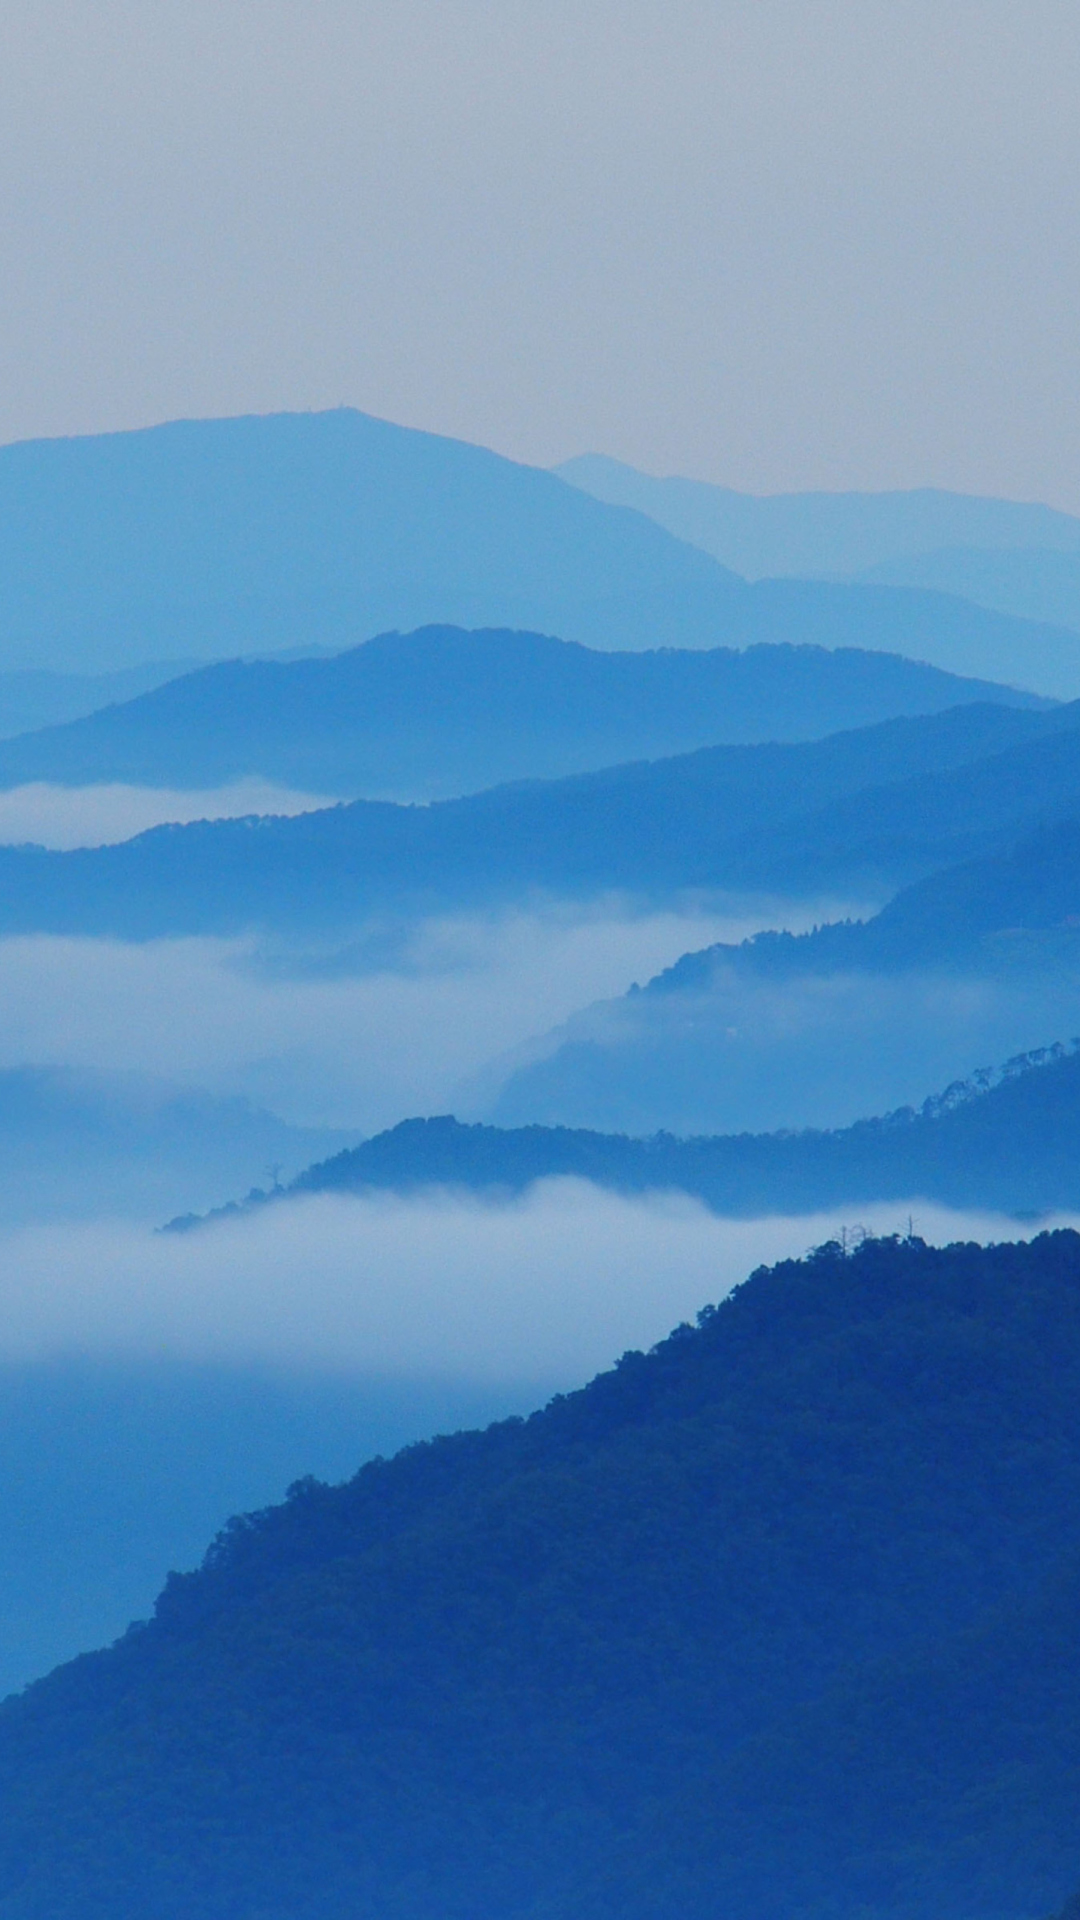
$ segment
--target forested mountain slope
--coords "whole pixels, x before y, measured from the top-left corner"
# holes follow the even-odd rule
[[[290,819],[224,821],[155,829],[121,845],[65,853],[0,848],[0,929],[134,935],[235,930],[253,926],[318,930],[346,926],[387,905],[421,908],[527,899],[537,893],[586,896],[618,890],[670,897],[688,889],[775,890],[805,897],[829,889],[880,893],[965,855],[1006,846],[1031,823],[1080,811],[1080,723],[1075,706],[1040,712],[977,704],[798,744],[724,747],[547,782],[520,783],[420,808],[363,801]]]
[[[1046,704],[1014,690],[957,678],[916,662],[878,652],[785,646],[691,651],[600,652],[538,634],[433,627],[408,635],[386,634],[328,659],[233,661],[207,666],[155,690],[66,724],[0,743],[0,787],[41,780],[70,784],[127,781],[154,786],[211,787],[252,773],[317,794],[443,797],[522,777],[553,777],[639,758],[654,758],[717,743],[807,740],[906,714],[926,714],[978,700],[1025,708]]]
[[[529,1419],[411,1449],[337,1489],[301,1481],[286,1505],[232,1523],[199,1573],[169,1580],[152,1624],[54,1674],[0,1710],[0,1915],[11,1920],[245,1920],[651,1920],[855,1920],[1041,1920],[1080,1878],[1080,1658],[1075,1631],[1080,1533],[1080,1238],[1063,1232],[996,1249],[880,1240],[759,1271],[721,1307]]]
[[[1080,818],[1070,818],[1026,836],[1001,852],[942,868],[901,890],[872,919],[827,924],[805,934],[763,932],[737,946],[721,944],[687,955],[645,985],[644,994],[663,995],[706,988],[717,968],[731,968],[748,977],[781,979],[851,970],[886,972],[928,965],[965,965],[994,954],[1036,951],[1036,941],[1024,942],[1023,936],[1054,935],[1056,947],[1066,952],[1076,945],[1080,922]],[[968,775],[978,784],[982,769]]]

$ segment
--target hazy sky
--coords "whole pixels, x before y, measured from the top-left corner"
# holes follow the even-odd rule
[[[0,25],[0,438],[80,432],[193,414],[350,404],[546,463],[588,448],[757,490],[933,483],[1080,506],[1080,12],[1074,0],[303,0],[7,0]]]

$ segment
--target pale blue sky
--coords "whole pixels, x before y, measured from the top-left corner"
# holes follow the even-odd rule
[[[1080,13],[1072,0],[291,0],[6,0],[0,31],[0,439],[132,425],[178,415],[349,404],[545,463],[594,447],[655,471],[681,471],[755,490],[936,484],[1080,507]]]

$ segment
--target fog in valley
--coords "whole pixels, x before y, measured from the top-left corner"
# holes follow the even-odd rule
[[[478,1084],[489,1093],[487,1111],[499,1124],[558,1123],[615,1132],[648,1133],[662,1128],[688,1134],[844,1126],[860,1118],[920,1104],[952,1082],[1038,1046],[1071,1037],[1080,1021],[1080,987],[1075,966],[1037,956],[975,970],[941,968],[882,974],[844,972],[781,980],[747,977],[730,966],[717,967],[707,992],[688,990],[642,993],[595,1005],[487,1073]]]
[[[294,1124],[375,1131],[411,1114],[449,1111],[490,1062],[563,1021],[579,1007],[645,980],[688,950],[719,940],[738,941],[764,925],[806,926],[836,909],[830,906],[786,908],[778,902],[732,903],[726,911],[692,903],[682,912],[648,910],[617,900],[498,915],[370,924],[344,949],[269,948],[255,940],[173,939],[142,944],[37,936],[0,941],[0,1067],[40,1064],[147,1071],[224,1095],[242,1094]]]
[[[334,797],[300,793],[257,777],[246,777],[227,786],[203,791],[158,789],[113,782],[87,787],[70,787],[49,782],[35,782],[0,792],[0,844],[35,844],[58,850],[119,843],[157,825],[253,815],[292,815],[334,804]]]
[[[166,1569],[194,1565],[225,1516],[282,1498],[287,1484],[305,1473],[346,1478],[367,1458],[441,1431],[531,1411],[554,1392],[576,1388],[630,1347],[646,1347],[739,1283],[757,1264],[795,1255],[841,1232],[914,1230],[929,1240],[1015,1238],[1016,1224],[997,1215],[957,1213],[919,1202],[741,1223],[719,1219],[679,1196],[627,1200],[574,1181],[548,1181],[512,1204],[434,1193],[417,1198],[320,1196],[286,1201],[185,1234],[157,1234],[125,1222],[40,1225],[0,1234],[0,1432],[6,1453],[0,1508],[0,1692],[12,1688],[149,1613]]]

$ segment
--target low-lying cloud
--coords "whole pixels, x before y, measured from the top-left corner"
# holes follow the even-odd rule
[[[334,797],[301,792],[252,776],[213,789],[189,790],[157,789],[121,783],[104,783],[81,788],[36,781],[0,793],[0,844],[35,844],[57,850],[115,844],[160,824],[264,815],[295,815],[335,804]]]
[[[628,1347],[647,1347],[706,1303],[720,1299],[758,1264],[797,1254],[857,1223],[878,1232],[907,1231],[909,1215],[927,1240],[1018,1238],[1016,1224],[989,1214],[960,1213],[916,1201],[794,1218],[727,1222],[681,1197],[623,1198],[573,1180],[544,1182],[518,1201],[497,1204],[458,1194],[315,1196],[280,1203],[185,1234],[152,1234],[124,1225],[51,1226],[9,1233],[0,1244],[0,1361],[26,1362],[64,1355],[284,1366],[368,1375],[580,1383]]]
[[[248,1097],[294,1122],[373,1131],[410,1114],[466,1109],[460,1090],[490,1058],[557,1024],[588,1001],[625,991],[689,950],[717,940],[736,940],[766,924],[805,925],[815,910],[804,906],[788,911],[776,902],[644,913],[622,900],[570,907],[372,926],[342,954],[266,956],[253,941],[186,939],[144,943],[38,936],[0,940],[0,1068],[31,1063],[142,1070]]]
[[[546,1041],[527,1049],[490,1100],[490,1117],[507,1126],[534,1121],[644,1134],[662,1128],[686,1134],[837,1126],[922,1101],[956,1079],[1057,1039],[1067,1039],[1080,1029],[1080,978],[1074,966],[1055,956],[1042,965],[1005,965],[979,974],[941,969],[879,974],[849,973],[775,980],[719,969],[706,993],[641,994],[585,1009]]]

